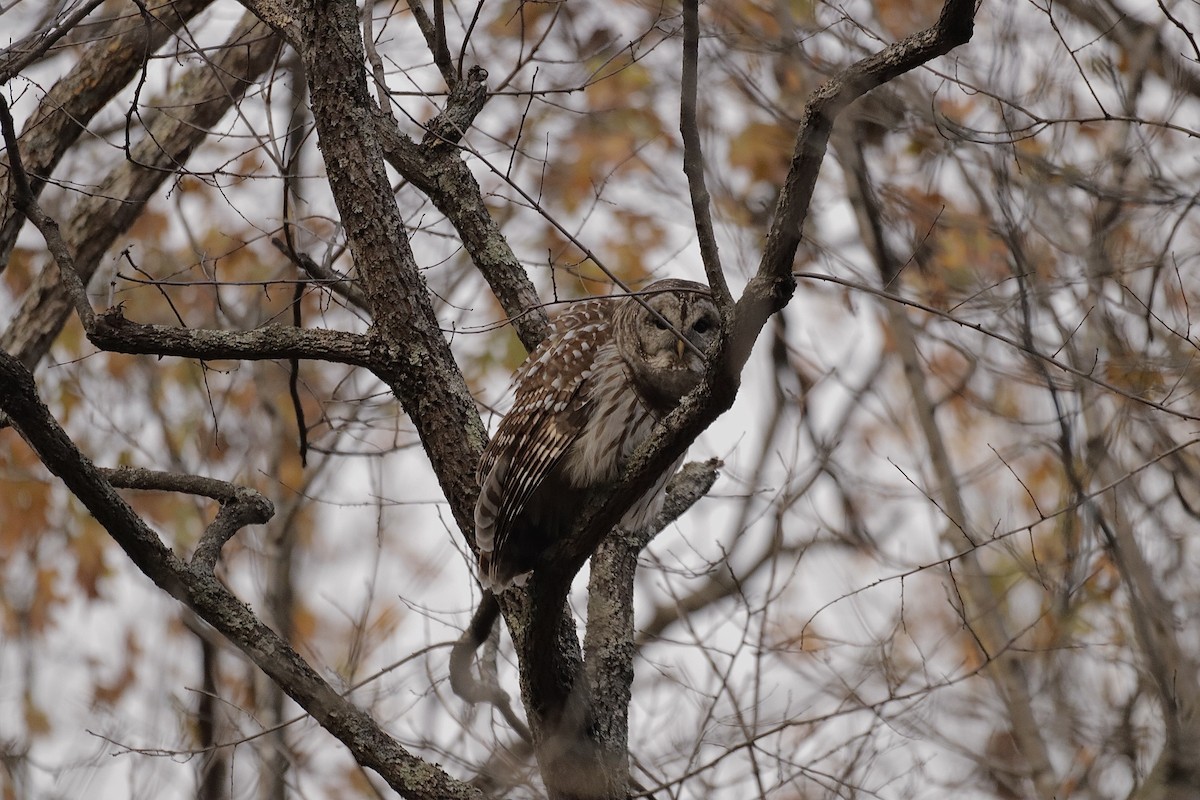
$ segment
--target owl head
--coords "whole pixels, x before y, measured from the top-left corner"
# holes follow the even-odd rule
[[[615,343],[628,371],[635,389],[648,406],[657,413],[666,413],[675,407],[682,397],[698,385],[706,368],[705,355],[720,333],[720,316],[708,287],[692,281],[670,279],[653,283],[633,296],[622,299],[614,321]]]

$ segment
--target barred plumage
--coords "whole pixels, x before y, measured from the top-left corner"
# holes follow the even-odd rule
[[[550,336],[530,355],[514,376],[515,402],[481,458],[478,473],[481,489],[475,512],[480,584],[497,592],[526,578],[542,550],[556,537],[567,534],[590,489],[615,481],[624,462],[648,435],[656,419],[666,414],[697,384],[705,369],[702,355],[719,331],[719,316],[706,286],[689,281],[663,280],[648,286],[638,297],[598,298],[574,303],[555,319]],[[682,456],[624,516],[621,524],[632,529],[648,523],[661,507],[663,486],[682,461]]]

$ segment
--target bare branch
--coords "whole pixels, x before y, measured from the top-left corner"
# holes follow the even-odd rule
[[[9,171],[14,184],[13,205],[39,229],[59,268],[61,281],[73,303],[85,328],[93,323],[95,315],[87,298],[83,284],[74,267],[73,259],[56,220],[46,215],[38,203],[23,165],[12,117],[6,100],[0,95],[0,124],[9,159]]]
[[[442,0],[434,0],[434,20],[430,19],[420,0],[408,0],[408,6],[425,40],[436,65],[448,87],[455,87],[458,77],[451,60],[447,44]]]
[[[87,330],[89,340],[101,349],[113,352],[192,358],[204,360],[233,359],[237,360],[302,359],[319,359],[358,366],[373,367],[386,360],[378,351],[375,338],[347,332],[272,324],[250,331],[195,329],[136,323],[125,319],[122,307],[116,306],[99,315]]]
[[[222,503],[233,501],[248,493],[259,494],[253,490],[225,481],[209,477],[124,466],[116,468],[98,468],[99,473],[115,488],[191,494],[210,498]]]
[[[212,573],[219,558],[222,547],[243,527],[254,524],[265,524],[274,515],[274,507],[268,499],[252,489],[239,488],[234,497],[222,503],[216,518],[206,529],[194,551],[191,563],[192,569],[198,572]]]
[[[704,174],[705,164],[697,119],[699,22],[698,17],[699,0],[685,0],[683,5],[684,35],[682,70],[680,127],[683,143],[683,168],[688,180],[691,204],[702,258],[709,284],[723,317],[727,318],[732,308],[733,301],[721,264],[710,211],[711,199],[707,188]]]
[[[195,494],[220,501],[221,506],[217,516],[207,528],[193,554],[191,568],[212,574],[222,546],[243,527],[253,524],[266,524],[275,514],[272,502],[256,490],[208,477],[130,467],[98,468],[98,473],[115,488]]]
[[[376,133],[389,164],[426,194],[457,230],[469,255],[488,283],[527,350],[533,351],[549,332],[549,324],[536,291],[484,202],[478,183],[456,149],[447,147],[429,149],[419,146],[399,131],[394,123],[381,115],[376,115]]]

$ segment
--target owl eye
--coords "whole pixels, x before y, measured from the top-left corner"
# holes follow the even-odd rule
[[[713,321],[707,318],[702,318],[693,323],[692,330],[697,333],[702,334],[707,332],[713,328]]]
[[[669,324],[662,319],[657,317],[653,318],[653,326],[659,330],[669,330]]]

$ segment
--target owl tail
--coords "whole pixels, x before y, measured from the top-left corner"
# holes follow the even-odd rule
[[[497,595],[512,586],[522,587],[526,584],[533,570],[517,573],[510,567],[506,569],[506,565],[501,562],[493,561],[493,553],[481,551],[478,561],[478,576],[481,587]]]

